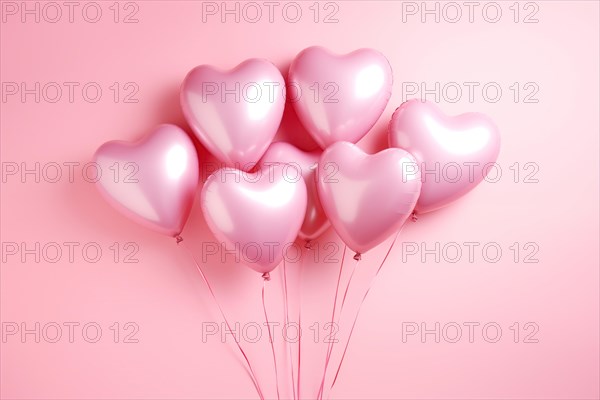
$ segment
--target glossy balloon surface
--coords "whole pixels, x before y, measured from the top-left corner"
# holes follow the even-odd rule
[[[188,73],[181,87],[180,99],[185,118],[200,141],[212,154],[227,166],[245,170],[251,170],[266,150],[276,133],[281,121],[285,104],[285,83],[280,71],[269,61],[261,59],[249,59],[230,71],[222,71],[207,65],[198,66]]]
[[[193,144],[186,132],[174,125],[165,124],[157,127],[145,137],[136,142],[111,141],[104,144],[96,151],[94,158],[101,176],[96,184],[102,194],[112,206],[136,222],[165,235],[174,236],[180,234],[191,210],[197,188],[199,172],[197,153]]]
[[[236,252],[241,263],[261,273],[267,273],[274,269],[282,260],[288,247],[294,243],[303,221],[307,202],[306,185],[302,179],[291,181],[285,175],[284,166],[280,165],[260,170],[253,174],[230,168],[223,168],[217,171],[208,178],[202,190],[201,202],[202,210],[209,227],[216,237],[230,249]]]
[[[324,151],[320,159],[317,185],[320,199],[327,216],[341,239],[356,253],[363,253],[371,249],[399,230],[413,210],[420,192],[421,182],[416,160],[407,152],[401,149],[387,149],[373,155],[367,154],[355,145],[348,142],[338,142]]]
[[[392,85],[392,69],[387,59],[380,53],[371,49],[360,49],[345,55],[336,55],[321,47],[310,47],[298,54],[290,66],[288,81],[289,97],[301,122],[319,145],[324,149],[338,141],[357,142],[371,129],[383,112],[391,95]]]
[[[481,182],[490,171],[494,171],[494,164],[500,151],[500,135],[498,129],[489,117],[480,113],[467,113],[456,116],[445,116],[435,104],[418,100],[411,100],[402,104],[395,112],[389,125],[389,146],[402,148],[413,154],[419,162],[422,178],[421,194],[416,207],[417,213],[424,213],[438,209],[466,194]]]
[[[260,162],[261,166],[281,164],[290,166],[285,169],[286,175],[292,180],[301,177],[305,182],[307,189],[307,207],[303,223],[299,233],[300,238],[308,241],[318,238],[330,225],[330,224],[323,210],[318,196],[316,184],[316,172],[321,151],[317,151],[305,152],[288,143],[282,142],[278,142],[271,145]]]

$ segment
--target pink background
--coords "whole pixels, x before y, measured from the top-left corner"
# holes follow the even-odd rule
[[[70,104],[66,90],[57,104],[10,96],[1,103],[1,160],[26,165],[89,161],[96,148],[109,139],[137,139],[157,124],[167,122],[185,126],[178,101],[178,86],[188,70],[203,62],[229,69],[250,56],[269,58],[285,73],[295,53],[310,45],[323,45],[340,54],[365,46],[378,49],[388,57],[394,70],[394,94],[379,122],[359,146],[374,152],[386,147],[386,126],[393,111],[403,100],[402,82],[481,82],[497,82],[504,92],[496,104],[485,100],[479,90],[471,103],[465,90],[456,104],[440,98],[439,105],[449,114],[480,110],[497,121],[503,140],[499,161],[503,174],[498,183],[485,183],[453,205],[408,224],[400,237],[402,241],[444,246],[450,242],[496,242],[504,254],[498,263],[485,262],[479,250],[471,264],[465,253],[458,263],[408,256],[403,263],[402,244],[396,244],[364,307],[332,398],[572,398],[599,398],[599,214],[598,172],[599,4],[594,1],[538,1],[537,23],[513,22],[512,2],[498,2],[503,14],[498,23],[485,22],[478,7],[470,24],[465,6],[459,23],[421,21],[418,14],[402,21],[403,2],[338,2],[337,23],[314,23],[310,2],[299,2],[304,15],[298,23],[286,22],[278,12],[270,24],[265,13],[261,22],[221,22],[217,15],[202,21],[202,2],[139,1],[136,24],[113,23],[112,2],[100,2],[104,16],[95,24],[82,20],[80,2],[71,24],[65,15],[58,23],[21,21],[18,15],[3,15],[1,31],[1,82],[24,82],[98,82],[104,91],[97,104],[84,101],[79,90]],[[65,253],[57,264],[5,254],[1,270],[1,319],[4,324],[80,323],[70,344],[65,327],[58,343],[10,335],[1,344],[1,398],[256,398],[256,394],[231,343],[222,343],[216,335],[202,341],[203,322],[221,321],[190,259],[172,240],[137,226],[106,205],[93,185],[82,179],[79,166],[73,183],[68,180],[66,167],[59,183],[35,182],[33,176],[7,176],[1,190],[1,242],[24,242],[30,248],[52,242],[98,243],[104,252],[99,263],[86,262],[78,251],[72,264]],[[324,251],[317,263],[307,261],[303,268],[303,344],[302,397],[314,397],[324,358],[323,324],[329,318],[339,263],[323,263]],[[214,255],[205,268],[232,321],[263,323],[259,275],[228,258],[224,264]],[[402,341],[403,322],[434,324],[479,322],[472,344],[465,327],[458,343],[414,336]],[[268,397],[276,396],[271,355],[266,337],[254,345],[244,342]],[[185,242],[199,258],[202,241],[213,240],[196,203],[184,233]],[[308,150],[315,145],[287,111],[279,135]],[[364,288],[388,247],[384,244],[363,257],[356,282]],[[138,104],[114,103],[109,85],[136,82]],[[266,287],[271,318],[281,321],[280,274]],[[538,84],[537,103],[514,102],[512,84]],[[104,334],[96,344],[86,342],[80,328],[91,321],[100,325]],[[289,397],[287,364],[279,334],[278,344],[282,393]],[[491,321],[503,329],[498,343],[487,343],[480,328]],[[126,242],[138,243],[137,263],[123,263]],[[523,183],[526,162],[538,164],[537,183]],[[137,323],[136,343],[123,343],[124,323]],[[526,242],[536,242],[538,263],[524,263]],[[537,343],[524,343],[526,322],[538,324]],[[298,264],[288,265],[292,296],[296,296]],[[320,322],[320,343],[315,345],[309,325]],[[118,263],[109,247],[116,241],[122,249]],[[121,336],[116,344],[110,326],[120,322]],[[331,229],[319,242],[340,242]],[[520,162],[521,175],[516,183],[510,166]],[[520,242],[519,262],[515,262],[510,245]],[[509,327],[517,322],[521,325],[517,344]],[[521,3],[519,20],[534,10]],[[320,21],[332,10],[321,3]],[[213,160],[200,148],[201,163]],[[132,10],[121,3],[121,19]],[[346,274],[354,261],[347,255]],[[339,360],[339,344],[333,361]]]

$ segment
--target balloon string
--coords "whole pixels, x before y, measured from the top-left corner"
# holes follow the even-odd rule
[[[330,393],[333,388],[337,380],[342,364],[347,352],[351,338],[359,316],[362,307],[376,279],[387,259],[390,253],[402,230],[403,226],[398,230],[395,236],[388,249],[386,254],[377,270],[368,287],[362,299],[356,314],[341,358],[333,381],[330,387]]]
[[[328,365],[331,353],[331,349],[333,345],[331,338],[333,332],[338,295],[345,258],[345,256],[347,249],[347,245],[345,245],[340,266],[336,288],[333,306],[331,320],[329,339],[324,366],[322,379],[317,397],[318,399],[322,398],[327,367]]]
[[[345,290],[340,309],[340,312],[338,318],[338,323],[339,325],[339,320],[341,317],[344,307],[347,295],[354,275],[357,269],[360,259],[358,259],[353,268],[347,284]],[[332,350],[333,348],[333,343],[332,345]]]
[[[220,304],[217,299],[211,286],[201,267],[193,254],[187,245],[183,244],[182,247],[186,250],[193,261],[203,280],[208,289],[211,296],[214,302],[217,306],[224,321],[230,333],[233,332],[230,325]],[[248,357],[238,341],[234,338],[234,340],[238,348],[246,362],[247,366],[246,371],[250,377],[254,385],[261,400],[264,400],[264,396]],[[183,240],[183,239],[179,234],[176,238],[178,246]]]
[[[301,308],[301,288],[302,268],[299,273],[299,280],[300,290],[299,294],[298,325],[298,348],[297,371],[297,395],[298,399],[301,399],[300,389],[301,369],[301,339],[302,335]],[[303,268],[304,261],[300,264]]]
[[[269,323],[265,301],[265,288],[268,278],[263,279],[262,296],[262,302],[265,319],[269,335],[269,339],[271,346],[272,353],[274,365],[275,375],[276,380],[277,398],[280,399],[278,372],[276,358],[276,354]]]
[[[360,261],[360,257],[355,257],[356,262],[355,262],[345,289],[340,308],[337,319],[337,326],[341,325],[340,324],[341,317],[343,313],[344,307],[349,289],[350,287],[358,265]],[[331,357],[335,344],[332,340],[331,345],[328,349],[323,380],[321,384],[320,393],[322,399],[324,387],[324,382]]]
[[[287,280],[286,263],[284,257],[283,262],[283,266],[284,288],[284,296],[285,318],[285,330],[289,329],[289,312],[288,291]],[[291,346],[289,342],[286,337],[286,346],[289,351],[290,364],[292,385],[293,399],[296,400],[295,382],[294,371],[294,366],[292,354],[292,350]]]
[[[301,312],[302,310],[302,281],[304,266],[305,268],[306,257],[302,257],[300,268],[298,275],[298,290],[299,294],[298,307],[298,351],[297,374],[297,393],[298,399],[301,399],[301,387],[300,383],[301,375],[301,348],[302,326]],[[306,251],[307,253],[312,249],[310,239],[305,244]]]

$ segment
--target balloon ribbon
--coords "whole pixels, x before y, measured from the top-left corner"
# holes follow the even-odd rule
[[[285,330],[289,329],[289,309],[288,292],[286,263],[284,257],[283,264],[284,291],[285,322]],[[296,396],[294,371],[294,367],[292,354],[292,350],[289,342],[286,336],[286,346],[289,351],[290,365],[292,385],[293,399],[296,400]]]
[[[351,338],[359,316],[362,307],[376,279],[389,255],[402,230],[402,226],[396,234],[386,254],[377,270],[368,287],[362,299],[356,314],[341,358],[333,381],[330,387],[330,393],[333,388],[336,382],[344,359],[346,355]]]
[[[327,369],[330,361],[332,352],[333,350],[334,342],[331,337],[333,334],[336,307],[343,268],[347,246],[345,246],[340,267],[336,289],[332,314],[332,318],[330,328],[330,332],[328,346],[324,368],[322,379],[317,397],[318,399],[322,398]],[[337,320],[339,327],[339,321],[341,317],[348,292],[348,290],[360,259],[360,255],[358,253],[353,257],[356,261],[350,276],[345,290]]]
[[[276,359],[276,354],[275,350],[268,318],[265,300],[265,290],[266,282],[271,279],[268,272],[263,274],[262,300],[263,309],[266,323],[269,335],[269,339],[271,346],[272,353],[274,365],[276,383],[277,397],[279,400],[280,398],[279,385],[277,364]]]
[[[224,321],[229,331],[233,332],[230,325],[220,304],[217,299],[211,286],[201,267],[197,261],[195,257],[189,248],[184,244],[182,246],[188,253],[195,264],[204,282],[207,287],[212,298],[214,302],[217,306]],[[247,356],[245,352],[239,343],[234,336],[234,340],[238,348],[246,362],[247,366],[246,372],[248,373],[254,385],[261,400],[264,400],[264,396],[261,389],[257,379],[255,373]],[[177,244],[180,245],[183,239],[180,235],[176,236]]]

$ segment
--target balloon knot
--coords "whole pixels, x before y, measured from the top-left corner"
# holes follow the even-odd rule
[[[304,247],[309,250],[312,250],[312,242],[309,240],[308,239],[305,243]]]
[[[262,274],[262,278],[266,281],[270,281],[271,278],[269,272],[266,272]]]
[[[354,256],[354,258],[353,256],[354,260],[359,261],[361,260],[361,254],[357,252]]]
[[[176,242],[178,244],[183,241],[183,239],[180,235],[176,235],[178,236],[175,236]]]
[[[418,220],[418,216],[416,211],[413,211],[413,212],[411,216],[412,221],[415,222]]]

